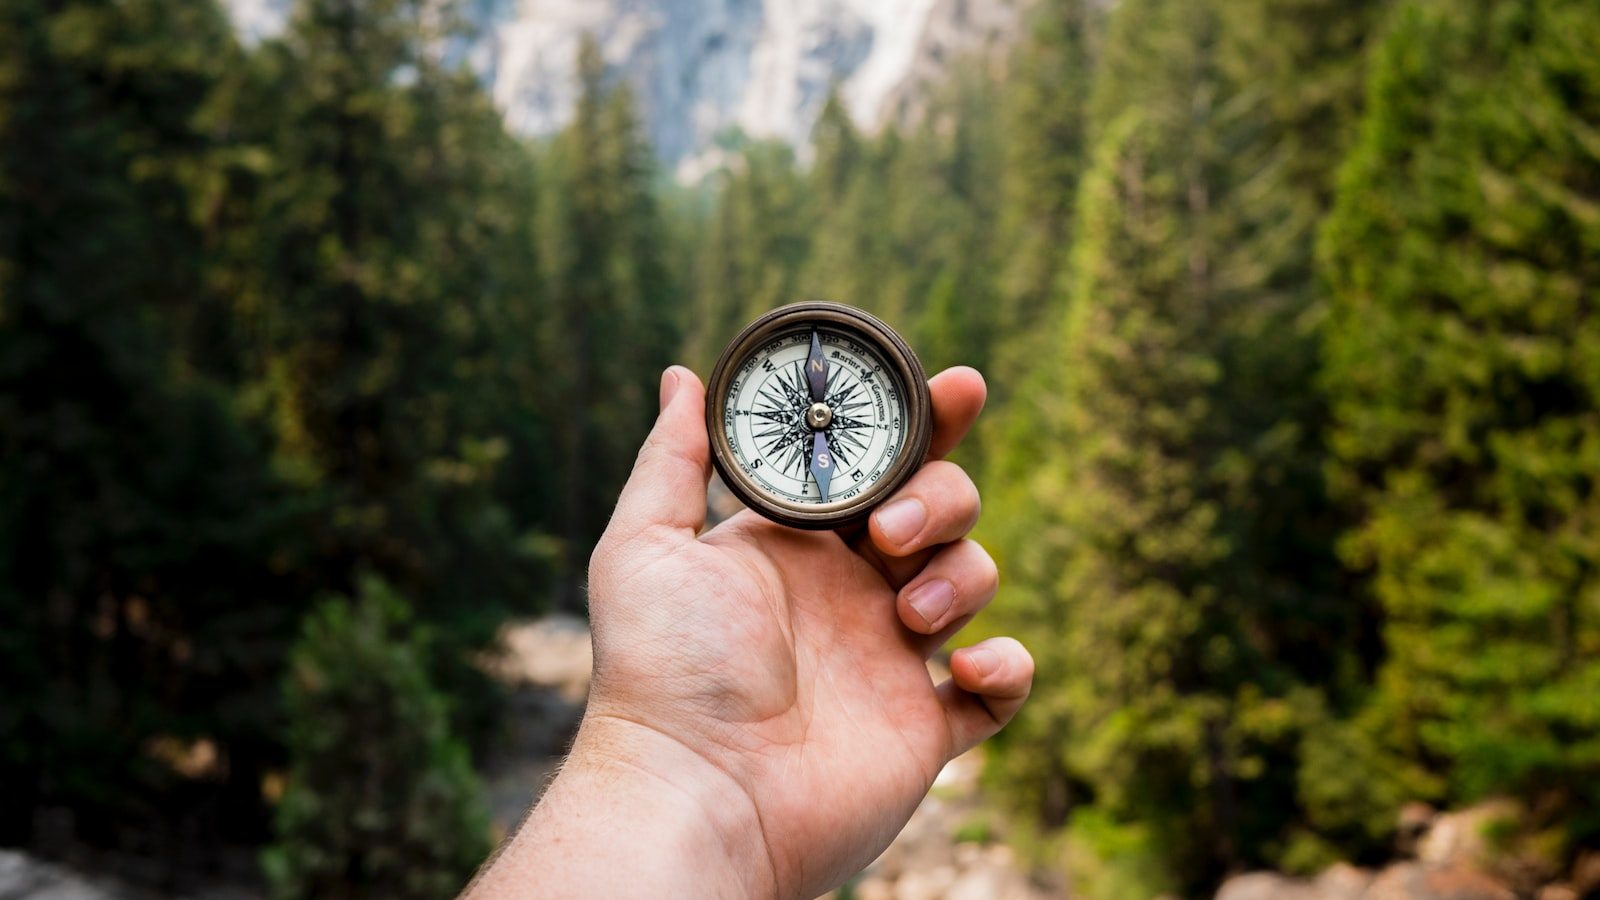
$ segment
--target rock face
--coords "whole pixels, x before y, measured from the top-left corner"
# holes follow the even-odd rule
[[[976,2],[972,0],[936,0],[921,31],[916,50],[898,84],[889,91],[875,111],[866,110],[875,123],[916,121],[925,109],[927,101],[945,79],[952,61],[965,58],[978,60],[993,68],[1004,61],[1004,55],[998,52],[1010,46],[1018,34],[1022,17],[1016,2]]]
[[[682,177],[691,180],[713,168],[722,155],[717,139],[735,129],[749,136],[783,140],[803,151],[829,89],[837,83],[854,118],[866,128],[916,111],[918,98],[959,56],[1004,44],[1016,30],[1023,0],[464,0],[460,7],[473,35],[444,49],[447,56],[465,61],[480,75],[513,131],[530,135],[552,134],[569,119],[576,99],[575,58],[583,35],[594,35],[610,68],[634,88],[657,154]],[[250,40],[281,32],[293,0],[224,0],[238,30]]]

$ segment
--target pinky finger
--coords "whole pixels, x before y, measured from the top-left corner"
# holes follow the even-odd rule
[[[946,714],[952,741],[951,756],[959,755],[998,732],[1015,715],[1030,692],[1034,671],[1034,662],[1027,650],[1015,639],[1002,637],[990,639],[954,652],[950,660],[951,678],[939,686],[938,693]]]

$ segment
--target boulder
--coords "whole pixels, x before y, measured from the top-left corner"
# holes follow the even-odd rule
[[[942,900],[1034,900],[1041,896],[1020,872],[1002,867],[984,864],[962,873],[950,887]]]
[[[1448,867],[1465,866],[1490,870],[1495,860],[1495,848],[1491,846],[1487,833],[1496,823],[1517,821],[1521,816],[1521,809],[1513,800],[1498,799],[1483,802],[1459,811],[1443,813],[1436,816],[1431,827],[1417,842],[1417,857],[1421,862],[1435,866]]]
[[[29,900],[117,900],[125,894],[106,890],[86,880],[67,869],[37,860],[25,853],[13,850],[0,850],[0,898],[25,898]]]
[[[500,636],[501,650],[484,661],[484,669],[507,685],[526,685],[554,690],[567,702],[581,704],[587,695],[593,662],[592,644],[587,624],[581,618],[568,614],[553,614],[539,619],[509,624],[503,628]]]
[[[1324,900],[1313,882],[1269,872],[1252,872],[1232,877],[1223,883],[1215,896],[1215,900]]]
[[[1313,880],[1300,879],[1270,872],[1254,872],[1236,876],[1224,882],[1216,895],[1216,900],[1361,900],[1374,877],[1371,872],[1346,863],[1338,863],[1325,870]]]
[[[1587,896],[1600,892],[1600,850],[1584,850],[1577,855],[1568,880],[1580,896]]]
[[[1428,804],[1418,801],[1411,801],[1402,806],[1397,816],[1396,831],[1396,848],[1401,855],[1412,856],[1416,855],[1418,843],[1433,825],[1438,816],[1437,810]]]
[[[1477,869],[1462,865],[1439,866],[1416,862],[1405,862],[1389,866],[1380,873],[1365,893],[1364,900],[1516,900],[1515,893],[1495,878]]]
[[[895,884],[895,897],[899,900],[939,900],[945,896],[956,881],[957,873],[954,867],[949,865],[944,865],[927,868],[912,869],[902,874]]]
[[[1374,880],[1375,875],[1372,871],[1343,862],[1334,864],[1317,876],[1314,883],[1319,900],[1361,900]]]

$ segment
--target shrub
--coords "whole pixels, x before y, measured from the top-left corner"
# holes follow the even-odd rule
[[[446,702],[427,677],[427,636],[412,624],[407,604],[380,580],[365,580],[355,601],[340,596],[322,603],[308,617],[293,652],[284,691],[288,715],[289,781],[276,815],[276,842],[262,858],[275,897],[330,897],[443,898],[455,895],[490,848],[482,791],[463,745],[448,733]]]

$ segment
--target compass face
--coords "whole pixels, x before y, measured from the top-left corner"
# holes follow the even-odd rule
[[[909,346],[885,324],[869,314],[841,304],[815,301],[788,305],[767,313],[746,327],[722,354],[708,382],[706,415],[714,465],[731,492],[750,508],[780,524],[811,529],[838,528],[859,523],[875,506],[904,484],[922,463],[931,437],[931,405],[924,371]]]
[[[728,385],[722,424],[735,466],[755,485],[781,503],[822,505],[855,499],[882,479],[904,450],[907,433],[905,388],[884,356],[859,339],[840,330],[819,326],[798,328],[779,335],[754,350],[734,371]],[[808,416],[814,404],[809,390],[807,368],[814,333],[827,365],[823,405],[827,408],[828,425],[817,430]],[[822,482],[813,474],[814,434],[820,429],[830,456],[831,477]]]

